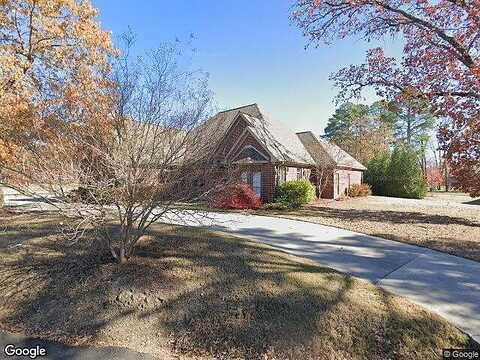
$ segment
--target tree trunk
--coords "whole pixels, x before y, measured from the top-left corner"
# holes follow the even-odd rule
[[[449,192],[450,188],[449,179],[448,167],[445,161],[445,191],[448,192]]]
[[[118,262],[121,264],[124,264],[128,262],[128,258],[126,256],[125,252],[125,248],[122,246],[120,249],[118,258]]]
[[[422,151],[422,172],[425,177],[427,173],[427,164],[426,153],[424,149]]]
[[[410,145],[411,145],[412,129],[411,130],[412,116],[410,107],[408,107],[407,114],[407,134],[406,132],[407,144]]]

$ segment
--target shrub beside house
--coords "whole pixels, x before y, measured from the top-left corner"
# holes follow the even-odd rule
[[[348,190],[347,195],[350,197],[363,197],[368,196],[372,194],[372,192],[371,188],[369,184],[353,184]]]
[[[252,190],[248,184],[242,183],[234,183],[214,193],[209,200],[209,205],[214,208],[223,209],[258,209],[262,206],[262,202],[259,196]]]
[[[366,174],[366,182],[370,184],[375,195],[420,199],[425,197],[428,190],[428,186],[423,174],[416,151],[409,146],[401,145],[397,145],[392,153],[385,153],[378,156],[371,160],[368,165],[368,170]]]
[[[289,181],[284,183],[277,188],[277,194],[274,200],[288,208],[298,208],[302,206],[310,203],[315,200],[315,187],[307,180],[297,180],[295,181]]]

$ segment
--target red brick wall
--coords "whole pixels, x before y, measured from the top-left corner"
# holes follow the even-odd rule
[[[239,177],[242,172],[247,172],[248,185],[252,186],[253,182],[253,172],[261,172],[261,183],[262,187],[261,189],[262,197],[261,195],[262,202],[266,203],[273,201],[275,189],[275,185],[274,166],[270,163],[263,164],[255,164],[241,165],[239,168]]]
[[[267,158],[268,162],[270,159],[270,157],[266,149],[249,133],[247,133],[243,139],[233,144],[233,146],[230,151],[231,152],[227,151],[227,161],[233,161],[235,157],[243,148],[247,146],[251,146],[253,147]]]
[[[246,122],[240,118],[236,122],[229,131],[226,135],[219,147],[216,156],[217,160],[224,161],[227,154],[238,139],[241,135],[247,126]]]
[[[338,174],[339,187],[335,181],[334,188],[334,198],[337,198],[343,195],[345,195],[348,190],[349,186],[356,184],[361,184],[362,180],[362,171],[352,170],[340,169],[335,170],[336,177]],[[334,180],[337,181],[337,178]]]
[[[252,146],[267,157],[270,160],[268,153],[258,141],[250,134],[240,141],[239,140],[248,125],[241,117],[232,127],[218,148],[215,158],[218,161],[223,162],[228,160],[232,161],[233,157],[246,146]],[[337,169],[326,177],[326,181],[321,187],[322,193],[321,198],[336,198],[345,193],[349,186],[348,179],[348,175],[350,175],[350,185],[362,182],[362,171],[343,169]],[[262,202],[273,202],[275,192],[276,182],[275,166],[270,163],[258,163],[239,165],[239,174],[243,171],[247,171],[249,184],[252,185],[252,177],[254,172],[261,172],[262,176]],[[287,181],[297,179],[297,167],[287,167]],[[339,192],[335,182],[335,174],[339,174],[340,184]],[[308,167],[305,175],[307,179],[311,176]],[[316,175],[312,173],[312,181]]]
[[[258,141],[253,136],[249,134],[243,140],[238,141],[247,126],[246,122],[242,119],[239,119],[232,127],[220,145],[215,156],[216,160],[221,161],[231,160],[244,147],[250,145],[254,147],[267,157],[270,160],[268,153]],[[275,187],[274,166],[270,163],[255,163],[253,164],[238,165],[237,172],[239,177],[244,170],[248,173],[248,183],[252,186],[253,172],[261,172],[262,190],[262,202],[270,202],[273,200]]]
[[[321,198],[336,199],[345,194],[349,187],[354,184],[358,184],[362,183],[363,176],[362,171],[347,169],[336,169],[331,171],[331,173],[325,175],[323,180],[323,184],[320,185],[320,190],[322,191]],[[316,181],[315,171],[313,170],[312,179],[312,183]],[[339,185],[337,188],[337,179],[336,174],[338,174]],[[350,183],[349,180],[349,174],[350,176]]]
[[[321,192],[322,190],[321,198],[332,199],[334,198],[334,189],[333,174],[332,172],[325,180],[324,178],[324,183],[325,184],[321,185]]]

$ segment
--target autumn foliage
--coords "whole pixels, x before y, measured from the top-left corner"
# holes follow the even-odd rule
[[[297,0],[293,18],[313,44],[317,44],[321,41],[329,42],[351,36],[360,36],[367,40],[377,40],[389,35],[393,36],[400,35],[404,41],[403,56],[399,59],[387,56],[381,47],[368,50],[365,63],[344,68],[330,77],[340,90],[338,100],[342,102],[353,97],[361,97],[362,89],[372,87],[378,95],[388,100],[419,99],[428,103],[434,116],[443,119],[439,138],[452,172],[462,188],[475,196],[480,196],[480,51],[480,4],[478,0],[467,1],[433,0],[371,0],[349,1]]]
[[[362,183],[364,184],[352,184],[348,190],[348,196],[351,197],[363,197],[368,196],[372,194],[372,190],[369,184]]]
[[[57,125],[67,123],[85,123],[99,117],[103,117],[109,106],[109,90],[111,83],[105,75],[110,71],[109,56],[114,55],[115,51],[110,40],[110,33],[102,30],[96,18],[98,13],[89,1],[71,0],[59,0],[55,1],[35,0],[18,1],[14,0],[0,1],[0,162],[6,164],[20,160],[23,147],[49,142],[52,134],[57,131]]]
[[[211,207],[222,209],[257,209],[261,207],[262,203],[260,198],[251,188],[248,184],[242,183],[234,183],[221,190],[214,193],[211,197],[209,203]]]
[[[430,188],[434,189],[438,188],[444,184],[444,175],[441,169],[435,166],[428,166],[426,170],[426,180]]]

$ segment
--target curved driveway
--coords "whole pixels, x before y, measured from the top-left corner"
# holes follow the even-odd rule
[[[311,259],[323,266],[329,267],[369,281],[391,292],[405,297],[442,316],[480,342],[480,263],[455,256],[428,249],[328,226],[281,218],[230,213],[209,213],[202,217],[194,216],[189,211],[173,214],[164,218],[164,222],[197,226],[210,226],[214,229],[256,240],[291,254]]]
[[[185,210],[164,215],[162,222],[183,225],[207,227],[266,243],[279,250],[316,261],[321,265],[335,269],[369,281],[391,292],[405,297],[442,316],[475,339],[480,343],[480,262],[474,261],[428,249],[328,226],[294,220],[272,217],[248,215],[236,213],[203,213],[199,215],[191,211]],[[50,208],[41,199],[37,199],[8,194],[5,199],[8,205],[27,205],[33,209],[41,210]]]

